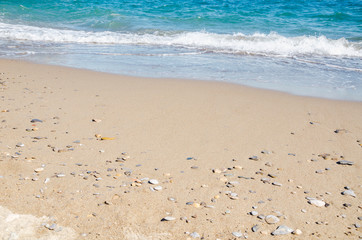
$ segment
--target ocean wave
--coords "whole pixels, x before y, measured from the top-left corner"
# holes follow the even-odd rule
[[[295,56],[312,55],[338,57],[362,57],[362,41],[352,42],[342,38],[334,40],[323,36],[307,36],[287,37],[274,33],[266,34],[258,33],[247,35],[241,33],[229,34],[220,34],[205,32],[182,32],[162,31],[125,33],[105,31],[101,32],[92,32],[58,29],[0,23],[0,39],[30,41],[37,41],[55,43],[72,43],[95,44],[120,44],[169,46],[185,48],[190,48],[198,51],[224,53],[238,54],[276,56],[283,56],[290,57]]]

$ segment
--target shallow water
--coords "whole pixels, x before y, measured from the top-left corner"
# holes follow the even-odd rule
[[[301,95],[362,101],[362,18],[360,1],[245,1],[218,1],[214,0],[202,1],[100,1],[30,1],[0,1],[0,56],[4,57],[30,60],[42,63],[56,64],[135,76],[184,78],[213,80],[237,83],[256,87],[279,90]]]

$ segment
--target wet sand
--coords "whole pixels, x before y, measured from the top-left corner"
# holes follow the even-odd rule
[[[0,60],[0,206],[0,236],[4,239],[68,239],[241,239],[292,239],[355,239],[361,236],[361,220],[362,103],[293,96],[288,94],[216,82],[142,78],[115,75],[55,66],[42,65],[12,60]],[[272,236],[280,224],[288,227],[285,235]],[[29,221],[33,222],[31,230],[25,228],[30,225]]]

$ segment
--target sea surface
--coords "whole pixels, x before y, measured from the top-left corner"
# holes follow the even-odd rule
[[[106,0],[0,0],[0,57],[5,58],[30,60],[35,62],[75,67],[134,76],[183,78],[229,82],[256,87],[288,92],[293,94],[338,99],[362,101],[362,0],[356,0],[214,0]]]

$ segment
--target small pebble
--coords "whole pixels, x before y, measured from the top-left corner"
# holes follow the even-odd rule
[[[259,228],[259,225],[254,225],[252,228],[253,233],[254,232],[257,232]]]
[[[322,207],[326,205],[326,203],[324,201],[315,199],[311,199],[307,202],[310,204],[314,205],[318,207]]]
[[[345,191],[344,191],[340,194],[344,195],[348,195],[353,197],[357,197],[356,196],[353,190],[347,190]]]
[[[269,224],[274,224],[280,221],[279,218],[273,215],[268,215],[265,217],[265,221]]]
[[[173,221],[177,218],[171,216],[167,216],[163,218],[162,217],[161,221]]]
[[[259,214],[258,213],[257,211],[252,211],[248,213],[250,214],[249,215],[255,216]]]
[[[252,160],[257,161],[259,160],[258,156],[253,156],[248,158],[250,159],[248,160]]]
[[[151,188],[155,191],[161,191],[163,189],[162,186],[156,186]]]
[[[292,229],[285,225],[281,225],[279,226],[278,226],[276,230],[275,230],[271,233],[273,236],[280,235],[284,235],[289,234],[293,232],[293,229]]]
[[[232,235],[237,238],[239,238],[243,237],[243,234],[239,232],[232,232]]]
[[[43,168],[37,168],[33,170],[36,172],[36,173],[41,172],[45,169]]]
[[[299,229],[297,229],[293,231],[292,234],[295,235],[301,235],[302,233],[303,232]]]
[[[349,166],[354,165],[354,162],[345,160],[342,160],[335,162],[340,165],[351,165]]]
[[[197,232],[193,232],[189,234],[190,237],[195,238],[200,238],[200,236]]]
[[[37,123],[36,122],[42,123],[43,121],[39,119],[33,119],[29,122],[33,123]]]
[[[273,182],[272,185],[277,186],[282,186],[282,184],[278,182]]]
[[[153,185],[155,185],[159,184],[159,181],[155,179],[150,179],[148,182]]]

